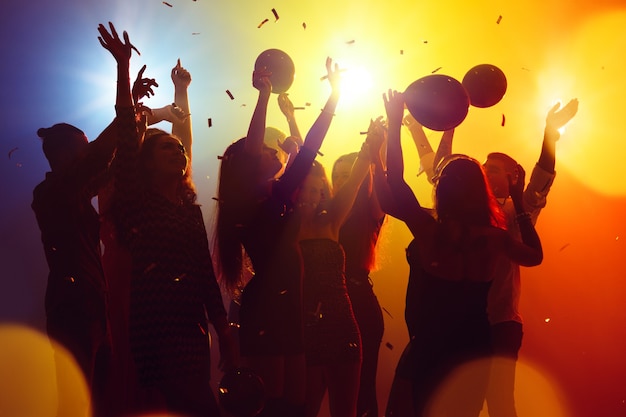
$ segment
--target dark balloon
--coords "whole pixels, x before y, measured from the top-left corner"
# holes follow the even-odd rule
[[[489,64],[481,64],[470,69],[463,78],[462,83],[470,98],[470,104],[476,107],[483,108],[490,107],[498,103],[503,97],[507,88],[507,80],[505,74],[496,66]]]
[[[459,125],[467,115],[469,107],[469,98],[461,83],[457,80],[449,76],[441,74],[432,74],[419,79],[409,85],[403,94],[407,109],[418,122],[429,129],[437,131],[444,131],[452,129]]]
[[[264,67],[272,73],[270,79],[272,86],[272,92],[278,94],[286,92],[293,83],[295,74],[295,67],[291,58],[284,51],[277,49],[268,49],[260,54],[255,61],[255,70],[259,70]]]
[[[219,384],[218,391],[218,396],[220,404],[226,411],[236,417],[253,417],[258,415],[264,407],[265,399],[265,395],[263,382],[260,377],[248,369],[242,368],[238,368],[224,374]]]

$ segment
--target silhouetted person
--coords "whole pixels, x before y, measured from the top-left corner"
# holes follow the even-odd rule
[[[463,366],[491,355],[490,328],[487,316],[487,295],[496,270],[501,263],[511,261],[527,266],[538,265],[542,260],[541,244],[528,214],[523,211],[522,196],[524,176],[520,166],[519,179],[512,191],[523,242],[513,239],[504,228],[502,215],[488,185],[480,163],[464,155],[454,156],[442,162],[435,183],[435,198],[436,218],[428,211],[422,208],[403,177],[403,162],[400,144],[400,130],[405,103],[401,94],[390,90],[385,100],[389,126],[387,157],[387,185],[392,198],[391,215],[405,222],[414,237],[407,254],[414,282],[408,285],[413,294],[407,294],[407,311],[416,313],[414,317],[407,317],[407,325],[412,336],[402,362],[403,373],[410,378],[415,416],[425,416],[435,408],[455,416],[479,416],[489,376],[489,366],[475,366],[450,382],[448,378]],[[448,396],[443,402],[437,398],[438,390],[445,387]],[[376,175],[384,175],[381,169],[382,163],[376,161]],[[373,158],[378,158],[378,151],[374,150]]]

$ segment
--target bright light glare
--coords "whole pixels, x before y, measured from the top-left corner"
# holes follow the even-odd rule
[[[363,67],[357,66],[356,67],[346,68],[341,77],[341,97],[342,102],[356,103],[370,96],[370,92],[373,86],[373,79],[369,71]]]

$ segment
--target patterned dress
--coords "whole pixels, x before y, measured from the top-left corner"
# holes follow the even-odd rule
[[[117,227],[118,239],[128,248],[132,261],[132,271],[130,301],[130,342],[136,365],[140,383],[145,386],[157,385],[161,382],[188,377],[208,376],[210,372],[210,354],[208,340],[208,322],[226,322],[226,314],[210,255],[208,241],[200,207],[191,203],[175,204],[158,194],[144,188],[138,180],[139,176],[136,170],[139,146],[134,129],[134,118],[125,120],[115,162],[115,193],[111,202],[111,208]]]

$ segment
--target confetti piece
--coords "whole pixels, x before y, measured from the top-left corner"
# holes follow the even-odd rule
[[[275,8],[271,8],[273,9],[271,10],[275,18],[275,20],[276,22],[279,18],[279,16]]]
[[[307,26],[305,22],[302,23],[303,29],[305,29],[306,31]]]
[[[232,93],[228,90],[226,90],[227,95],[229,96],[231,100],[234,100],[234,97]]]
[[[386,313],[393,319],[393,316],[391,314],[386,308],[382,307],[382,310]]]
[[[349,40],[351,41],[347,41],[346,44],[354,44],[355,42],[355,40]]]
[[[208,126],[209,128],[212,127],[212,119],[210,118],[208,118]]]
[[[173,8],[172,4],[171,4],[167,2],[163,1],[162,3],[167,6],[171,8],[172,6]]]
[[[390,350],[393,350],[394,346],[389,342],[386,342],[385,346]]]
[[[270,20],[266,18],[267,19],[265,19],[256,27],[260,28],[266,23]]]
[[[443,67],[439,67],[437,68],[430,73],[435,73],[441,69]]]
[[[543,320],[547,323],[548,323],[552,320],[549,318],[547,318]]]
[[[496,23],[499,24],[500,24],[501,20],[502,20],[502,16],[500,15],[497,20]]]
[[[501,126],[505,126],[506,119],[504,114],[502,114],[502,117]]]
[[[428,40],[423,40],[423,43],[426,44],[428,43]]]
[[[530,69],[523,67],[521,69],[526,71],[530,71]]]
[[[306,106],[311,106],[311,103],[310,102],[306,102],[305,105]]]
[[[199,32],[193,32],[192,35],[198,35],[201,33]]]
[[[368,131],[362,131],[358,133],[361,135],[365,135],[369,133]]]
[[[400,55],[403,55],[404,54],[404,50],[400,50]]]
[[[294,110],[303,110],[306,108],[304,107],[294,107]]]
[[[202,325],[199,324],[201,323],[197,323],[198,326],[200,330],[203,335],[206,335],[206,331]]]
[[[15,151],[19,149],[19,147],[16,147],[12,149],[8,152],[8,158],[11,159],[12,155]]]
[[[562,251],[570,245],[570,243],[568,243],[566,244],[559,249],[559,251]]]

